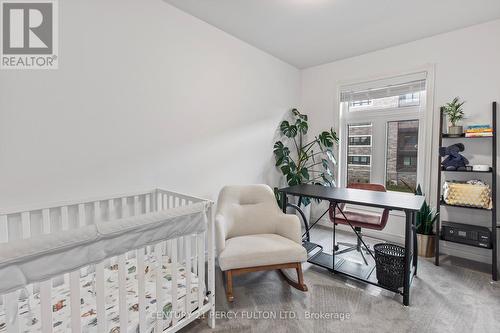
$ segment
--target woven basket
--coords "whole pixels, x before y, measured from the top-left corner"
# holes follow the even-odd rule
[[[394,244],[386,243],[375,244],[374,246],[376,266],[376,274],[379,284],[395,289],[402,287],[404,282],[404,270],[405,248]]]

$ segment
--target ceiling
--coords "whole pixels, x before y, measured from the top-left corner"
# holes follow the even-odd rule
[[[304,68],[358,55],[491,20],[500,18],[500,0],[163,0],[178,8],[216,27],[299,68]]]

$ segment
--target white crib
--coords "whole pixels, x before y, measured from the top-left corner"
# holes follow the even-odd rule
[[[207,316],[210,328],[215,326],[214,235],[212,212],[213,203],[207,200],[159,189],[149,191],[111,196],[61,204],[0,211],[0,332],[99,332],[175,332],[199,317]]]

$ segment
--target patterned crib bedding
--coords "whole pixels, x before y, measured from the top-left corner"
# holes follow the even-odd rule
[[[172,282],[172,269],[170,257],[163,255],[161,271],[158,269],[155,255],[145,255],[146,320],[148,327],[148,331],[152,331],[158,317],[156,299],[156,272],[160,271],[163,278],[164,301],[160,308],[163,309],[163,322],[165,329],[171,325],[172,298],[171,294]],[[80,278],[80,308],[82,328],[82,332],[97,332],[97,324],[95,282],[95,272],[91,272]],[[65,278],[65,281],[52,288],[52,303],[53,333],[61,333],[71,331],[71,317],[69,279]],[[105,267],[105,299],[107,327],[107,331],[111,333],[120,332],[119,325],[119,309],[118,264],[113,264]],[[19,306],[19,324],[20,332],[41,332],[40,313],[40,296],[38,290],[30,294],[25,290],[20,297]],[[126,275],[127,303],[129,307],[128,316],[128,332],[138,332],[139,320],[138,301],[137,262],[135,258],[128,258],[126,262]],[[177,262],[177,285],[178,313],[185,313],[185,299],[187,291],[186,284],[186,271],[183,265]],[[191,273],[190,305],[188,311],[195,311],[198,307],[198,293],[199,283],[198,278],[195,274]],[[5,305],[0,305],[0,332],[6,332]],[[204,295],[206,290],[203,280],[201,285]],[[178,320],[182,317],[178,315]]]

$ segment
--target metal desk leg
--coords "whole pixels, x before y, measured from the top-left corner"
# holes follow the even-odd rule
[[[413,252],[413,259],[414,275],[417,275],[418,257],[418,245],[416,229],[417,228],[416,223],[416,216],[417,212],[413,212],[412,215],[412,224],[413,244],[412,248]]]
[[[410,295],[410,271],[411,273],[410,264],[411,259],[410,252],[411,248],[410,245],[412,241],[412,217],[413,211],[405,210],[406,221],[405,226],[405,252],[404,273],[403,296],[403,304],[407,306],[409,305]]]
[[[287,205],[287,195],[284,193],[282,193],[281,202],[282,206],[282,210],[286,215]]]
[[[290,203],[286,203],[288,209],[288,207],[295,209],[294,210],[299,213],[301,217],[304,224],[304,227],[306,231],[304,235],[303,233],[302,238],[305,235],[308,242],[310,241],[310,229],[309,224],[304,213],[300,207],[298,205]]]
[[[332,249],[332,272],[335,272],[335,256],[336,232],[336,218],[337,204],[335,201],[334,206],[333,222]]]

